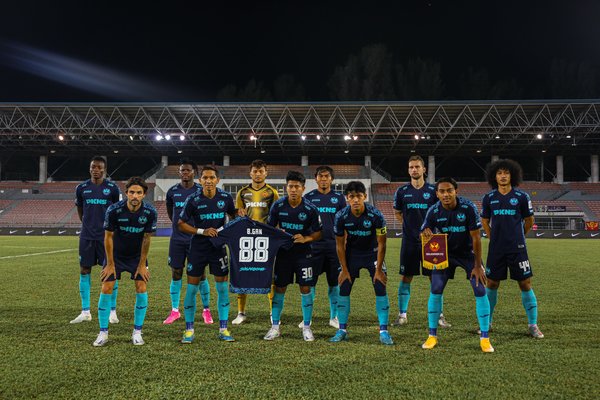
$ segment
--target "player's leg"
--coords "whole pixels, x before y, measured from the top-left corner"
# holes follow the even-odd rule
[[[398,290],[398,304],[399,312],[397,317],[393,324],[395,326],[400,326],[407,323],[407,312],[410,299],[411,289],[411,283],[414,275],[420,275],[421,259],[420,251],[414,250],[419,247],[418,245],[411,245],[403,240],[400,255],[400,271],[401,279]]]
[[[544,335],[539,328],[537,324],[538,308],[537,299],[531,284],[531,279],[533,275],[532,270],[528,256],[527,251],[524,250],[518,253],[508,255],[507,258],[511,279],[518,282],[521,293],[521,300],[527,316],[528,322],[528,329],[529,333],[533,338],[540,339],[544,338]]]
[[[93,346],[97,347],[104,346],[108,340],[108,333],[111,297],[116,280],[114,276],[109,276],[106,281],[102,283],[100,297],[99,295],[98,310],[98,318],[100,331],[95,341],[93,342]],[[120,273],[117,271],[117,278],[120,278]]]
[[[298,260],[296,270],[295,269],[296,281],[299,285],[301,296],[301,301],[303,321],[303,339],[306,341],[314,341],[314,336],[310,327],[313,313],[314,296],[312,290],[316,282],[316,277],[314,272],[312,260],[309,258],[303,258],[305,259]]]
[[[441,270],[432,271],[431,278],[431,283],[430,294],[428,302],[428,319],[429,333],[428,338],[422,346],[423,349],[433,349],[437,344],[437,328],[439,319],[442,309],[442,297],[444,289],[450,277],[449,271],[451,267]]]
[[[212,315],[210,309],[210,287],[209,282],[205,274],[200,277],[199,290],[201,299],[203,306],[203,310],[202,314],[203,318],[205,324],[213,324],[213,320]]]
[[[210,266],[210,271],[215,280],[215,286],[217,293],[217,309],[219,321],[219,339],[230,342],[235,341],[228,329],[228,322],[230,305],[228,291],[228,280],[229,270],[225,256],[216,255],[215,259],[212,260]]]
[[[369,268],[369,272],[374,289],[376,298],[376,312],[379,324],[380,338],[381,343],[388,345],[393,345],[393,341],[388,331],[389,317],[389,310],[390,306],[389,299],[387,295],[387,291],[386,284],[378,280],[374,280],[377,262],[375,261],[373,265]],[[387,270],[384,262],[383,267],[383,272],[387,275]]]
[[[171,269],[172,278],[170,283],[169,292],[171,303],[171,310],[169,315],[163,322],[163,324],[171,324],[180,318],[181,314],[179,310],[180,298],[181,298],[182,280],[183,272],[188,251],[189,245],[188,243],[181,241],[175,241],[171,239],[169,246],[168,264]]]
[[[337,308],[337,314],[339,322],[339,328],[334,336],[329,339],[330,342],[339,342],[348,340],[347,326],[350,312],[350,295],[355,278],[351,273],[351,280],[345,280],[339,287],[339,294]]]
[[[136,297],[134,313],[134,327],[132,335],[132,343],[135,345],[142,345],[145,343],[142,337],[142,330],[148,306],[148,301],[147,286],[146,282],[142,280],[140,276],[138,276],[135,281],[136,293]]]
[[[81,313],[74,319],[69,322],[72,324],[91,321],[92,319],[90,308],[91,276],[91,272],[92,266],[97,264],[98,260],[96,256],[94,242],[90,240],[80,239],[79,244],[79,260],[80,266],[79,289],[81,304]]]
[[[476,313],[479,325],[480,347],[483,352],[490,353],[495,351],[491,344],[489,339],[490,319],[490,307],[485,285],[478,281],[473,277],[471,275],[474,265],[474,260],[469,259],[461,260],[461,265],[465,270],[468,278],[472,287],[476,302]]]
[[[308,301],[308,297],[302,295],[302,299],[303,309],[304,311],[304,303],[309,304],[314,304],[316,290],[315,288],[318,281],[318,276],[325,271],[325,259],[324,255],[322,251],[313,251],[310,261],[311,269],[314,281],[312,285],[308,285],[310,292],[310,302]],[[298,328],[304,329],[305,325],[304,314],[303,312],[303,319],[298,323]],[[311,326],[312,324],[312,310],[311,312],[311,319],[308,325]],[[298,283],[300,278],[297,278]]]
[[[328,254],[325,266],[324,265],[328,284],[328,293],[330,308],[330,314],[329,325],[339,330],[339,321],[337,315],[337,306],[339,295],[338,277],[341,270],[341,266],[334,250]]]
[[[501,281],[507,279],[507,273],[508,269],[506,257],[503,255],[494,253],[490,251],[487,258],[486,265],[486,275],[487,279],[486,288],[486,292],[490,306],[490,331],[492,324],[494,311],[498,298],[498,291]]]
[[[196,297],[199,290],[199,286],[201,278],[204,274],[206,265],[209,261],[201,255],[199,251],[191,247],[188,261],[187,274],[187,281],[186,294],[184,300],[184,315],[186,326],[181,343],[188,344],[192,343],[195,337],[194,331],[194,327],[196,308]]]
[[[247,317],[246,318],[246,313],[247,295],[245,294],[238,294],[237,296],[238,312],[236,317],[232,322],[233,325],[237,325],[241,324],[246,321]],[[273,287],[271,290],[273,291]]]
[[[285,294],[287,286],[293,282],[294,271],[292,267],[292,260],[287,260],[280,256],[276,261],[274,268],[274,276],[275,290],[272,304],[271,327],[264,337],[265,340],[274,340],[280,336],[280,322],[285,300]]]

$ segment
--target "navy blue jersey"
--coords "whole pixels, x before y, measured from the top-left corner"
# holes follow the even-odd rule
[[[270,225],[274,227],[279,226],[279,228],[292,235],[298,234],[309,235],[315,232],[322,231],[323,227],[317,207],[304,198],[298,206],[293,207],[289,204],[288,197],[284,197],[276,201],[271,208],[267,222]],[[311,245],[308,243],[294,245],[294,250],[302,251],[310,251]]]
[[[279,249],[290,249],[293,245],[292,235],[270,226],[245,217],[235,219],[227,224],[217,237],[209,239],[216,248],[227,244],[229,254],[230,278],[230,291],[234,293],[258,293],[265,294],[270,293],[273,276],[273,266],[276,255]]]
[[[197,228],[213,228],[217,229],[224,226],[227,220],[227,214],[234,214],[236,210],[232,196],[226,192],[217,190],[213,198],[209,198],[204,195],[202,190],[198,190],[187,198],[179,217],[183,221]],[[207,249],[211,248],[210,242],[208,237],[203,235],[193,235],[192,241],[192,245]]]
[[[333,227],[336,213],[346,207],[346,202],[345,197],[341,194],[331,191],[327,194],[323,194],[316,189],[306,194],[304,198],[308,200],[317,207],[323,226],[322,236],[321,240],[313,243],[313,249],[327,248],[331,247],[335,248],[335,236],[333,232]]]
[[[446,210],[439,201],[430,208],[427,213],[423,224],[421,230],[427,228],[431,229],[433,233],[443,233],[448,234],[448,254],[454,258],[467,257],[471,257],[473,253],[473,246],[470,231],[479,230],[482,226],[477,207],[469,200],[463,197],[457,196],[457,205],[455,209],[451,210]]]
[[[509,193],[502,195],[498,190],[494,190],[484,196],[482,200],[482,210],[481,217],[490,220],[491,235],[489,248],[490,252],[509,253],[513,253],[518,252],[525,248],[525,237],[523,223],[524,219],[533,215],[533,209],[531,199],[527,193],[514,188]]]
[[[365,203],[365,211],[358,217],[353,214],[349,205],[337,213],[335,217],[334,228],[335,235],[340,237],[347,233],[346,248],[346,252],[347,262],[349,257],[356,256],[376,256],[378,248],[377,236],[386,235],[386,222],[381,212],[372,205]]]
[[[101,184],[97,185],[88,179],[76,187],[76,199],[75,203],[77,207],[83,207],[82,228],[80,238],[90,240],[104,240],[104,235],[103,224],[106,212],[109,207],[119,201],[120,193],[118,186],[116,184],[105,179]]]
[[[122,200],[110,206],[106,213],[104,223],[104,230],[114,232],[113,241],[113,255],[115,259],[125,260],[138,259],[141,255],[141,247],[143,239],[145,233],[151,233],[156,231],[157,219],[157,213],[154,207],[143,201],[141,207],[135,212],[131,212],[127,206],[127,200]]]
[[[188,189],[184,188],[180,182],[169,189],[166,194],[166,208],[172,210],[172,233],[171,237],[173,240],[189,242],[191,235],[181,232],[178,228],[178,220],[186,200],[189,195],[193,194],[197,191],[202,189],[201,185],[194,183],[192,187]]]
[[[402,227],[403,231],[403,240],[414,243],[420,243],[420,229],[428,209],[437,202],[437,198],[434,185],[426,184],[419,189],[417,189],[409,183],[398,188],[394,196],[394,201],[393,208],[402,213],[403,221]]]

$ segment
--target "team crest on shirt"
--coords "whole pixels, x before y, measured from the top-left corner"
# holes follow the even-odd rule
[[[302,212],[298,214],[298,218],[302,221],[305,221],[307,218],[307,214],[303,212]]]
[[[147,222],[147,218],[145,216],[141,216],[138,218],[138,222],[141,224],[146,224]]]
[[[457,220],[460,222],[464,222],[466,219],[466,215],[463,213],[458,213],[457,216]]]
[[[511,198],[509,201],[511,205],[516,206],[518,203],[518,199],[516,198]]]
[[[263,197],[265,198],[270,196],[271,193],[268,191],[263,191],[262,196]]]
[[[363,226],[366,228],[371,228],[372,224],[373,223],[369,220],[364,220],[363,222]]]
[[[423,199],[428,200],[431,196],[431,194],[427,192],[425,193],[423,193]]]
[[[103,194],[105,195],[109,195],[110,193],[110,189],[106,188],[104,189],[103,190]]]
[[[338,198],[336,197],[332,197],[330,200],[332,204],[337,204],[338,202]]]
[[[225,201],[221,200],[220,199],[217,203],[217,207],[220,209],[223,209],[225,206]]]

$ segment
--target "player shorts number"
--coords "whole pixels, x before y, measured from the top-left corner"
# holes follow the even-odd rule
[[[519,262],[519,268],[523,270],[523,273],[527,273],[531,268],[528,260],[523,261]]]
[[[308,267],[306,268],[302,268],[302,278],[306,280],[308,280],[312,279],[313,275],[313,271],[312,267]]]
[[[266,262],[268,259],[269,237],[241,237],[239,241],[239,245],[240,249],[238,258],[240,262]]]

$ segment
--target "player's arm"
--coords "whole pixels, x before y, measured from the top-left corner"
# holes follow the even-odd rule
[[[491,233],[490,220],[487,218],[481,218],[482,226],[486,235],[489,238],[487,239],[491,239]]]
[[[149,272],[146,266],[147,257],[149,252],[150,244],[153,233],[151,232],[145,232],[144,235],[141,247],[141,254],[139,263],[134,277],[141,276],[144,282],[148,282],[149,278]]]
[[[346,254],[346,236],[336,236],[336,250],[339,261],[342,269],[339,275],[338,280],[338,284],[341,285],[345,280],[351,281],[351,279],[347,265]]]
[[[307,235],[297,234],[293,236],[294,240],[294,243],[308,243],[320,240],[322,236],[322,231],[317,231]]]
[[[403,216],[402,212],[398,210],[394,210],[394,215],[396,219],[400,224],[401,226],[403,223]]]
[[[383,265],[385,258],[387,237],[386,236],[386,230],[384,226],[382,229],[377,229],[377,242],[378,246],[377,257],[377,262],[375,274],[373,278],[374,282],[378,280],[385,285],[387,284],[387,277],[383,270]]]
[[[482,197],[482,207],[481,218],[482,226],[487,237],[491,240],[491,233],[490,220],[491,216],[490,201],[487,194]]]
[[[114,260],[114,256],[113,252],[114,246],[114,239],[113,241],[114,232],[106,230],[105,231],[104,243],[106,255],[106,266],[102,270],[100,276],[102,281],[104,282],[112,275],[116,278],[116,270]]]
[[[242,189],[241,189],[237,192],[236,197],[235,205],[236,207],[238,216],[243,217],[247,215],[247,212],[245,208],[245,205],[242,198]]]
[[[83,222],[83,198],[80,187],[79,185],[76,189],[76,199],[75,203],[80,221]]]
[[[485,286],[486,282],[486,278],[485,271],[482,265],[482,251],[481,240],[480,229],[470,230],[470,234],[472,239],[474,255],[475,254],[474,267],[470,276],[476,278],[477,285],[480,283]]]
[[[83,207],[81,206],[77,206],[77,210],[80,221],[83,222]]]
[[[531,216],[524,218],[524,233],[527,234],[531,229],[534,223],[534,217],[532,214]]]

